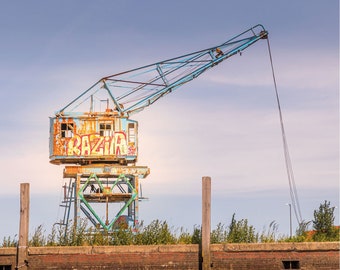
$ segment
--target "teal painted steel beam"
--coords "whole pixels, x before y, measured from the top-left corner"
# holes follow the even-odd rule
[[[110,192],[113,192],[113,189],[120,184],[123,183],[127,185],[130,192],[131,192],[131,196],[129,200],[125,202],[123,206],[114,217],[108,224],[101,219],[97,213],[93,208],[88,200],[84,197],[84,192],[91,180],[95,180],[99,186],[102,191],[105,187],[95,173],[92,173],[87,179],[80,189],[77,195],[84,204],[94,218],[91,220],[92,224],[94,219],[101,225],[101,227],[108,231],[111,230],[116,221],[121,217],[124,212],[132,203],[136,199],[138,195],[137,191],[133,185],[131,185],[129,178],[123,174],[119,175],[117,179],[113,183],[110,188]],[[90,214],[87,211],[86,215]]]

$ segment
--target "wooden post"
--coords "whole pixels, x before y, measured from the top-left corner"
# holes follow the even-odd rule
[[[209,177],[203,177],[202,180],[202,270],[206,270],[210,269],[211,265],[210,250],[210,243],[211,221],[211,178]]]
[[[19,233],[19,237],[17,251],[17,256],[16,265],[15,269],[27,269],[27,256],[28,256],[27,252],[28,246],[29,224],[29,219],[30,197],[30,188],[29,183],[21,183],[20,186],[20,216]]]
[[[74,198],[75,198],[74,205],[74,224],[73,224],[75,231],[80,224],[80,210],[81,212],[80,205],[80,199],[79,194],[81,182],[81,175],[79,174],[76,175],[75,183]]]

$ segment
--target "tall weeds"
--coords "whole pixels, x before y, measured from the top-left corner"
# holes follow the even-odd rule
[[[124,226],[117,226],[111,232],[103,231],[88,225],[86,220],[82,220],[76,227],[71,222],[67,228],[56,224],[52,228],[51,232],[46,237],[46,232],[42,225],[38,226],[30,237],[29,242],[29,246],[83,246],[128,245],[150,245],[183,244],[200,244],[202,238],[200,226],[194,226],[192,232],[190,232],[182,227],[178,229],[170,226],[166,221],[156,220],[152,221],[149,225],[140,224],[138,230]],[[234,213],[228,226],[222,223],[218,223],[216,227],[211,232],[211,244],[224,243],[248,243],[294,241],[300,242],[308,240],[305,232],[306,228],[302,228],[300,233],[293,237],[284,236],[278,235],[278,226],[274,221],[270,223],[268,229],[263,229],[262,233],[256,233],[254,227],[248,223],[247,219],[236,220]],[[0,247],[16,247],[18,242],[16,236],[14,238],[8,237],[4,238]]]

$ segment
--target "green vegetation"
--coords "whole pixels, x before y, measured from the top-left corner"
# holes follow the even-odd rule
[[[330,202],[326,201],[322,204],[320,204],[319,209],[314,211],[313,229],[315,230],[315,234],[313,235],[313,239],[316,241],[339,241],[339,227],[335,227],[334,224],[335,217],[334,215],[335,207],[330,207]]]
[[[200,226],[194,226],[192,234],[183,228],[177,229],[170,227],[166,221],[154,220],[148,225],[141,224],[138,230],[127,228],[124,224],[110,232],[103,232],[88,225],[85,219],[75,228],[71,223],[66,231],[65,228],[58,225],[53,226],[51,233],[46,236],[46,233],[42,226],[38,227],[31,236],[29,242],[29,246],[85,246],[108,245],[151,245],[174,244],[199,244],[201,241],[201,230]],[[236,220],[234,213],[228,226],[221,223],[217,224],[216,228],[211,231],[211,243],[256,243],[279,242],[295,242],[318,241],[339,241],[339,227],[334,227],[334,213],[335,207],[331,207],[329,202],[325,201],[318,209],[314,211],[314,220],[309,222],[302,222],[296,232],[296,235],[292,237],[278,235],[278,226],[275,222],[271,222],[267,230],[263,229],[262,233],[255,232],[255,228],[249,224],[247,219]],[[14,247],[18,244],[16,237],[13,238],[7,237],[3,241],[0,247]],[[311,231],[307,229],[312,222],[314,230]]]

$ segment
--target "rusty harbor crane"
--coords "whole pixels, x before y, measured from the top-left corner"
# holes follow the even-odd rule
[[[138,150],[138,122],[129,118],[132,114],[137,113],[166,95],[232,56],[241,52],[261,39],[267,39],[268,33],[262,25],[256,25],[220,45],[123,72],[102,78],[79,96],[57,112],[50,119],[50,163],[60,165],[65,165],[63,177],[70,180],[64,187],[64,200],[62,205],[65,209],[63,218],[59,224],[68,226],[72,207],[74,216],[73,222],[76,226],[83,215],[96,227],[108,231],[114,229],[118,223],[137,228],[139,218],[138,207],[140,196],[139,185],[140,179],[146,178],[150,172],[148,166],[137,166]]]

